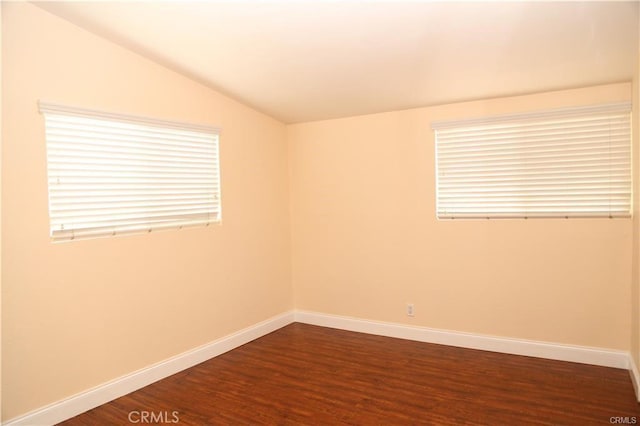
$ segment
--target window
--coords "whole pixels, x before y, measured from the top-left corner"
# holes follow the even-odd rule
[[[631,213],[631,154],[630,103],[556,110],[475,120],[433,123],[436,140],[436,209],[438,218],[617,217],[629,217]]]
[[[215,128],[80,109],[40,102],[40,110],[45,119],[48,172],[50,235],[54,241],[60,241],[122,234],[209,224],[219,222],[221,217],[218,147],[218,132]]]

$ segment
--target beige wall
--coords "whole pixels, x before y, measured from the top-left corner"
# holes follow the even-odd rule
[[[437,221],[435,215],[434,142],[430,124],[433,120],[454,119],[631,99],[631,84],[620,84],[583,89],[448,105],[288,126],[292,212],[292,276],[297,309],[460,331],[624,350],[629,350],[630,312],[631,219],[589,219],[471,220]],[[415,319],[405,316],[405,303],[415,303]]]
[[[3,100],[2,214],[3,226],[2,289],[2,377],[3,417],[8,419],[167,358],[291,309],[290,253],[287,154],[284,125],[177,74],[26,3],[3,3]],[[223,189],[223,225],[152,234],[51,244],[48,237],[46,166],[43,120],[37,109],[38,99],[85,107],[221,126],[221,160]]]
[[[631,334],[631,352],[636,366],[640,367],[640,172],[639,174],[640,166],[640,45],[639,52],[636,61],[636,67],[632,84],[633,86],[633,146],[634,150],[633,163],[634,176],[633,187],[634,198],[633,211],[633,221],[632,262],[631,299],[632,303],[631,320],[632,327]],[[640,389],[636,389],[636,390],[640,398]],[[640,43],[640,33],[637,41]]]
[[[1,201],[2,197],[2,183],[1,179],[2,173],[2,148],[1,137],[0,139],[0,342],[1,342],[2,332],[1,322],[2,314],[2,301],[1,297],[2,291],[2,237],[2,205]],[[2,42],[2,12],[3,6],[0,2],[0,135],[2,135],[2,48],[1,50]],[[0,345],[0,384],[2,383],[2,353],[1,344]],[[2,418],[2,386],[0,385],[0,423]]]

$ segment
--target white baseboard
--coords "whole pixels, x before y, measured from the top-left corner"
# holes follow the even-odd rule
[[[595,348],[500,337],[459,332],[383,322],[304,311],[295,311],[295,321],[315,325],[384,336],[459,347],[543,358],[618,368],[629,369],[629,352]]]
[[[271,318],[227,336],[145,368],[96,387],[14,419],[9,420],[5,425],[10,426],[20,426],[51,425],[63,421],[108,402],[176,373],[222,354],[283,327],[294,321],[294,312],[288,312]]]
[[[637,400],[640,404],[640,371],[637,364],[635,362],[634,358],[630,354],[629,361],[629,370],[630,374]]]

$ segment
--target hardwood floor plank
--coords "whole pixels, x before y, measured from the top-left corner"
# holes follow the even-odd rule
[[[132,411],[162,413],[169,421],[174,410],[178,413],[179,425],[249,425],[264,424],[295,425],[410,425],[419,424],[442,425],[607,425],[612,417],[626,417],[640,423],[640,406],[636,401],[628,371],[624,370],[423,343],[294,323],[248,344],[61,423],[67,426],[83,425],[130,424],[128,416]]]

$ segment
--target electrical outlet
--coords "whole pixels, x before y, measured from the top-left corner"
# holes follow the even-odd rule
[[[409,316],[413,317],[415,314],[414,310],[414,306],[412,303],[408,303],[406,308],[407,312],[407,316]]]

